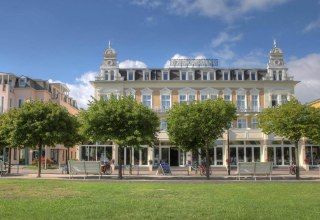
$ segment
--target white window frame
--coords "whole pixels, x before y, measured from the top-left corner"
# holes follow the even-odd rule
[[[135,94],[136,96],[136,90],[132,89],[134,88],[130,88],[125,91],[127,97],[130,96],[131,96],[135,99],[136,98]]]
[[[160,118],[160,130],[162,131],[166,131],[167,129],[167,119],[165,118]]]
[[[236,79],[239,81],[243,81],[244,79],[244,72],[242,71],[236,71]],[[241,79],[238,77],[241,76]]]
[[[21,77],[19,80],[19,87],[25,87],[27,83],[27,79],[25,77]]]
[[[271,97],[271,107],[277,107],[275,106],[279,105],[278,95],[276,94],[272,94]],[[273,101],[275,101],[275,105],[273,105]]]
[[[286,104],[284,103],[288,102],[288,95],[286,94],[282,94],[281,97],[281,104]],[[285,100],[284,98],[285,96]]]
[[[200,100],[203,101],[208,99],[212,99],[214,95],[215,97],[216,95],[216,99],[220,98],[219,97],[219,91],[213,88],[207,88],[200,91]]]
[[[257,72],[255,71],[250,71],[250,80],[255,81],[257,81]],[[255,79],[254,80],[252,76],[254,76]]]
[[[196,100],[197,98],[196,93],[197,95],[197,91],[193,89],[189,88],[186,88],[182,89],[177,92],[179,92],[178,96],[179,94],[179,103],[187,102],[191,102]],[[183,101],[181,98],[183,95],[185,98]]]
[[[251,122],[251,128],[254,129],[258,129],[258,123],[259,125],[258,118],[256,117],[252,117]]]
[[[194,71],[181,70],[180,73],[180,80],[190,80],[194,80]],[[182,78],[184,78],[183,76],[185,73],[185,79]],[[191,75],[191,79],[190,78]]]
[[[143,88],[145,89],[141,90],[141,103],[144,104],[144,102],[143,97],[146,96],[150,96],[151,98],[150,107],[149,106],[145,105],[145,106],[149,107],[151,109],[153,109],[153,99],[152,92],[153,92],[152,90],[148,88]]]
[[[229,88],[225,88],[223,91],[223,97],[225,101],[229,101],[232,102],[232,92]],[[226,100],[226,97],[224,96],[228,95],[229,96],[229,100]]]
[[[237,120],[237,128],[240,129],[246,129],[247,127],[247,118],[245,117],[238,117]]]
[[[127,81],[134,81],[135,79],[135,71],[133,70],[128,70],[127,73]],[[130,79],[130,77],[132,74],[132,79]]]
[[[237,99],[236,104],[237,110],[241,112],[246,112],[247,107],[247,103],[246,90],[245,90],[242,88],[237,90],[237,94],[236,99]],[[239,97],[244,97],[244,99],[239,100]],[[242,101],[244,101],[244,105],[241,104],[243,104]],[[241,102],[241,103],[239,102],[240,100]]]
[[[143,74],[143,81],[149,81],[151,76],[150,75],[150,71],[144,71]]]
[[[230,72],[228,71],[223,71],[223,77],[222,75],[223,79],[223,80],[228,81],[230,80]],[[225,75],[227,75],[227,79],[225,79]]]
[[[162,71],[162,80],[166,80],[164,81],[170,80],[170,74],[169,73],[171,72],[167,71]],[[167,77],[167,79],[165,79],[165,74]]]
[[[170,90],[166,88],[165,88],[161,90],[160,91],[160,111],[162,112],[166,112],[171,109],[172,103],[172,99],[171,90]],[[164,96],[169,96],[169,100],[167,100],[165,101],[167,102],[169,101],[169,106],[167,105],[163,105],[163,100]]]

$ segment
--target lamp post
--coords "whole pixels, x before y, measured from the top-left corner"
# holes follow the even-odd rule
[[[227,159],[227,165],[228,175],[230,175],[230,168],[231,170],[230,163],[230,152],[229,137],[229,130],[231,126],[230,125],[229,123],[227,130],[227,152],[228,150]]]

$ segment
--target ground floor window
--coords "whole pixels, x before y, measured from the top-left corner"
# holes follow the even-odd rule
[[[275,166],[290,165],[292,161],[295,161],[295,147],[291,146],[268,146],[267,151],[267,160],[274,163],[272,164]]]
[[[92,145],[90,146],[82,146],[81,149],[81,154],[80,160],[93,161],[102,161],[107,162],[112,159],[112,145],[100,146]]]
[[[320,164],[320,146],[306,146],[305,153],[306,151],[305,159],[304,159],[305,161],[303,162],[307,163],[312,166],[316,166],[316,165]]]
[[[259,162],[261,161],[260,154],[261,156],[260,150],[260,146],[230,146],[230,165],[237,166],[238,163],[241,162]]]

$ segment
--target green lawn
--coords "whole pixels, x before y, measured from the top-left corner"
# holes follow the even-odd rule
[[[0,219],[161,219],[165,220],[170,219],[319,219],[320,213],[320,198],[319,183],[277,183],[273,182],[212,183],[144,183],[140,182],[70,181],[48,180],[0,180]]]

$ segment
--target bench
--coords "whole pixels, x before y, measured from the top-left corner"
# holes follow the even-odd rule
[[[241,177],[251,176],[252,177],[256,180],[257,175],[264,175],[267,177],[269,176],[271,182],[272,164],[272,162],[240,162],[238,163],[238,167],[237,176],[238,179],[239,181]]]
[[[68,161],[69,167],[69,178],[73,177],[74,174],[83,174],[84,176],[84,180],[88,175],[89,174],[98,174],[99,176],[99,180],[100,180],[102,175],[101,168],[101,162],[99,161],[70,161],[72,160]]]
[[[5,168],[4,161],[0,160],[0,176],[5,175],[6,175],[7,172]]]

